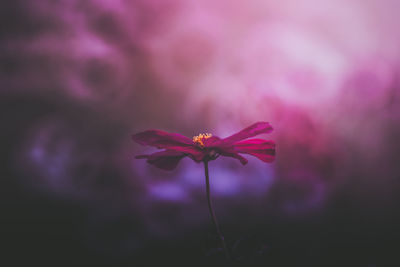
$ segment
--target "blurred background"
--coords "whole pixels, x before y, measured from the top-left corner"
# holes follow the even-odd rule
[[[157,129],[184,134],[190,137],[206,131],[223,138],[257,121],[269,121],[275,129],[271,135],[259,137],[276,141],[277,157],[275,163],[267,164],[250,157],[246,167],[234,160],[221,158],[210,163],[211,186],[216,212],[229,245],[241,266],[399,266],[400,138],[400,34],[398,16],[400,2],[396,0],[311,0],[291,1],[247,0],[202,0],[46,0],[36,1],[12,0],[0,2],[0,111],[1,123],[0,208],[1,258],[5,265],[36,263],[109,266],[224,266],[207,209],[202,165],[185,158],[172,172],[159,170],[141,160],[135,160],[134,155],[155,151],[131,142],[131,134],[148,129]]]

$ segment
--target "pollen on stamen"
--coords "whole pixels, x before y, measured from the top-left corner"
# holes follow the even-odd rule
[[[193,142],[196,144],[201,145],[199,146],[204,147],[204,140],[208,139],[208,138],[212,137],[212,134],[208,133],[202,134],[202,133],[198,135],[193,137]]]

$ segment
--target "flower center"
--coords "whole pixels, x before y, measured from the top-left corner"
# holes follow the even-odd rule
[[[202,133],[198,135],[193,137],[193,142],[201,147],[204,147],[204,140],[208,139],[208,138],[212,137],[212,134],[208,133],[202,134]]]

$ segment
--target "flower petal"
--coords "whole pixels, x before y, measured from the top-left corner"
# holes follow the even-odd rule
[[[204,142],[204,146],[207,147],[214,147],[219,145],[221,140],[220,138],[216,136],[211,136],[213,137],[208,138],[203,141]]]
[[[271,125],[267,122],[257,122],[239,132],[228,137],[223,139],[222,142],[223,145],[233,144],[236,142],[261,134],[266,133],[270,133],[273,129]]]
[[[176,147],[177,146],[193,146],[193,141],[185,136],[175,133],[170,133],[158,130],[149,130],[132,135],[132,139],[136,142],[142,145],[146,145],[153,146],[159,148],[168,148],[172,146]]]
[[[242,164],[243,165],[247,164],[248,162],[248,160],[237,153],[237,152],[225,150],[221,150],[220,152],[219,150],[220,155],[228,157],[231,157],[239,160]]]
[[[154,165],[159,168],[162,169],[167,170],[171,170],[175,169],[181,159],[186,156],[184,153],[177,151],[169,150],[165,150],[163,151],[158,152],[148,155],[141,155],[135,156],[135,158],[140,159],[146,158],[147,159],[147,163]]]
[[[252,155],[256,157],[265,162],[270,162],[274,161],[275,157],[275,143],[272,141],[261,139],[250,139],[244,141],[238,142],[235,144],[235,148],[239,153],[243,153]]]
[[[196,146],[175,146],[173,147],[168,147],[168,150],[171,150],[181,152],[189,156],[194,160],[197,162],[198,162],[202,161],[205,156],[205,155],[207,152],[207,151]]]

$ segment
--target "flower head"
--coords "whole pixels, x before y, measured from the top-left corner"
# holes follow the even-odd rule
[[[148,155],[140,155],[135,158],[147,159],[147,162],[161,169],[170,170],[174,169],[182,158],[189,157],[196,162],[202,162],[216,159],[219,155],[238,159],[244,166],[248,161],[239,154],[249,154],[256,157],[265,162],[272,162],[275,158],[275,145],[274,141],[259,139],[248,139],[260,134],[269,133],[273,130],[269,123],[265,122],[258,122],[248,127],[237,133],[222,139],[209,133],[196,135],[191,139],[179,134],[166,132],[158,130],[149,130],[132,135],[132,139],[139,144],[153,146],[164,150]]]

